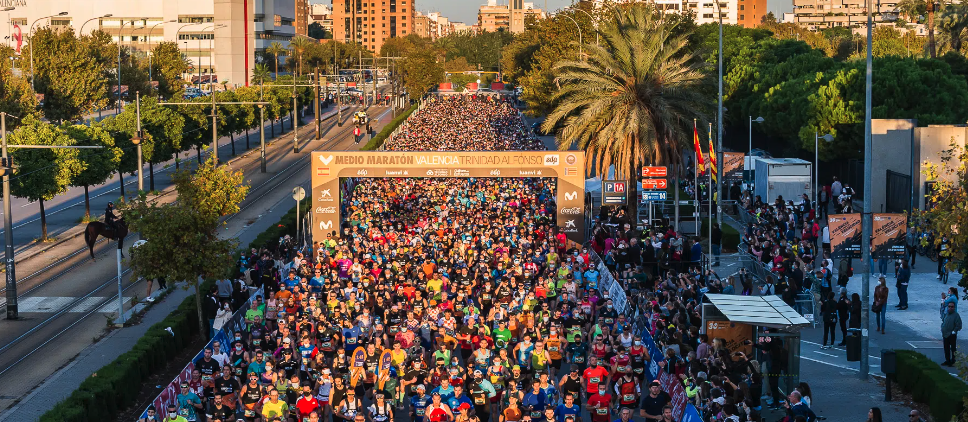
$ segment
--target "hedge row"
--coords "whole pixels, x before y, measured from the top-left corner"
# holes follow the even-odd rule
[[[40,422],[97,422],[117,419],[119,413],[133,405],[145,382],[157,372],[166,368],[170,361],[189,347],[194,336],[198,334],[198,322],[194,296],[189,296],[165,319],[149,328],[132,349],[97,371],[89,377],[66,399],[41,416]],[[208,281],[202,284],[202,292],[211,288],[213,281]],[[166,331],[167,326],[172,328],[174,336]]]
[[[367,142],[367,144],[360,150],[369,151],[376,150],[382,146],[387,137],[399,126],[418,108],[419,104],[416,103],[395,118],[387,125],[375,136]]]
[[[948,421],[954,416],[959,415],[964,409],[963,398],[968,397],[968,384],[952,375],[938,364],[932,361],[923,354],[910,350],[896,350],[896,380],[903,391],[912,395],[914,400],[928,405],[933,419],[937,421]]]

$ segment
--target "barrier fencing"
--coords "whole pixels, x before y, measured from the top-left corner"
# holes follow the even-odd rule
[[[229,351],[227,345],[231,343],[231,339],[237,327],[243,327],[245,323],[244,318],[246,311],[250,308],[252,300],[257,296],[261,296],[263,292],[261,288],[250,294],[248,300],[232,316],[225,324],[213,337],[206,345],[203,349],[199,351],[185,367],[162,391],[152,402],[157,414],[164,414],[168,406],[172,404],[177,405],[177,397],[180,392],[180,384],[191,380],[193,371],[195,368],[195,362],[203,358],[205,348],[211,348],[213,343],[217,341],[223,346],[221,349],[224,353]],[[141,418],[147,417],[147,407],[142,413]]]

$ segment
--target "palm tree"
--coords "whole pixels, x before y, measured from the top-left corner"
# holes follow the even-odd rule
[[[298,59],[297,66],[293,66],[294,73],[298,76],[302,74],[301,73],[302,55],[309,43],[308,39],[298,36],[291,38],[290,45],[296,57],[297,55]],[[298,65],[298,73],[296,71]]]
[[[586,152],[586,169],[592,169],[598,175],[607,175],[610,166],[614,165],[616,177],[634,181],[639,168],[645,165],[677,164],[680,156],[680,146],[689,144],[695,119],[706,122],[713,104],[706,93],[712,92],[710,79],[705,71],[707,66],[696,52],[689,48],[689,33],[676,23],[663,20],[659,11],[649,4],[641,4],[612,11],[600,24],[600,46],[585,44],[582,49],[587,55],[587,61],[561,60],[553,68],[560,89],[553,97],[554,109],[541,126],[546,133],[560,127],[557,139],[559,149],[565,150],[576,144]],[[636,219],[637,183],[630,183],[630,215]]]
[[[278,65],[279,61],[278,59],[280,54],[284,54],[287,50],[278,42],[272,42],[266,50],[266,52],[274,56],[274,62],[275,66],[274,71],[274,75],[273,79],[276,79],[278,75]]]
[[[965,37],[965,30],[968,29],[968,5],[964,4],[948,4],[942,9],[940,19],[938,26],[944,33],[947,46],[953,51],[960,53],[962,43]]]
[[[264,80],[270,78],[271,72],[266,64],[256,64],[252,74],[252,83],[258,82],[260,88],[264,90]],[[259,93],[261,98],[264,91]]]

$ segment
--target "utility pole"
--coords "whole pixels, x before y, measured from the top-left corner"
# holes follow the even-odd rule
[[[13,237],[12,209],[11,204],[10,181],[13,170],[12,162],[8,154],[8,143],[6,127],[6,121],[7,113],[0,112],[0,151],[2,157],[2,163],[0,163],[0,173],[2,173],[2,186],[4,218],[3,217],[5,249],[6,293],[7,320],[15,320],[19,318],[18,296],[16,282]],[[44,149],[101,149],[101,146],[28,145],[14,145],[13,148]],[[122,243],[118,243],[119,252]],[[119,314],[123,308],[119,308]]]
[[[217,129],[217,114],[216,105],[268,105],[268,102],[261,101],[239,102],[220,102],[216,103],[214,92],[211,93],[212,99],[211,104],[194,102],[159,102],[158,105],[169,106],[189,105],[192,106],[210,106],[212,109],[212,136],[213,140],[212,144],[213,150],[213,157],[216,163],[218,163],[217,138],[218,140]],[[264,123],[260,123],[260,137],[263,130]],[[263,140],[263,161],[264,159],[264,138]],[[259,117],[264,117],[261,113]]]
[[[12,173],[12,167],[8,155],[6,123],[6,113],[0,111],[0,135],[2,135],[2,161],[0,169],[3,173],[2,185],[4,221],[6,289],[7,320],[14,320],[18,318],[18,301],[15,271],[12,229],[12,212],[10,199],[10,173]]]
[[[293,75],[293,91],[292,95],[293,103],[293,118],[292,122],[293,136],[293,153],[299,153],[298,138],[298,128],[299,114],[296,91],[296,82],[295,75]]]
[[[872,14],[873,0],[867,0],[867,45],[866,68],[865,114],[864,183],[864,205],[862,217],[862,236],[861,245],[863,265],[861,296],[861,315],[862,319],[861,334],[861,354],[859,376],[866,381],[869,376],[869,319],[870,314],[869,291],[871,267],[871,260],[872,214],[872,85]]]
[[[136,108],[137,132],[135,138],[137,139],[136,143],[137,151],[137,161],[138,187],[139,193],[144,191],[143,180],[143,169],[141,140],[143,139],[142,133],[140,113],[140,91],[136,91]]]
[[[210,96],[212,100],[211,107],[212,129],[212,155],[215,162],[217,164],[219,160],[218,155],[218,146],[217,139],[218,141],[217,128],[217,111],[215,99],[215,95],[214,90],[210,90]]]
[[[320,119],[320,79],[319,70],[318,65],[315,69],[315,88],[314,92],[315,118],[316,127],[315,134],[315,140],[321,140]]]
[[[260,163],[261,161],[260,167],[261,173],[266,173],[266,162],[265,147],[264,124],[264,105],[260,104],[258,105],[260,117],[260,157],[261,155]]]
[[[715,189],[717,193],[716,205],[717,207],[717,221],[722,227],[722,215],[721,204],[723,191],[722,187],[723,183],[723,171],[722,173],[723,153],[722,139],[723,133],[723,33],[723,21],[720,3],[717,1],[717,12],[719,16],[718,55],[718,107],[717,130],[717,157],[711,157],[716,159],[717,173],[720,178]],[[710,195],[712,194],[713,185],[711,184]]]

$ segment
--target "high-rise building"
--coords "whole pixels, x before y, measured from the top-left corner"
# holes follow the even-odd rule
[[[533,3],[520,0],[510,0],[511,4],[498,4],[496,0],[488,0],[488,4],[479,6],[478,21],[476,27],[477,31],[483,31],[494,32],[500,30],[507,30],[515,33],[519,33],[524,31],[526,21],[528,16],[532,15],[539,19],[545,18],[545,13],[540,9],[535,8]]]
[[[721,18],[723,24],[738,24],[738,0],[689,0],[682,3],[685,6],[681,9],[691,12],[695,14],[695,21],[697,25],[709,23],[719,23]],[[680,0],[668,1],[669,7]],[[673,11],[672,7],[666,9],[666,11]],[[762,1],[765,6],[765,0],[757,0]]]
[[[280,42],[285,48],[294,34],[295,13],[293,0],[164,0],[144,1],[122,0],[30,0],[10,3],[13,10],[7,11],[10,25],[0,25],[0,39],[12,47],[18,47],[11,34],[21,31],[24,49],[31,32],[48,25],[65,30],[71,28],[78,34],[88,34],[96,30],[103,30],[122,46],[144,53],[163,41],[175,42],[191,62],[196,77],[203,75],[216,75],[219,82],[235,85],[246,85],[250,80],[257,54],[273,42]],[[184,78],[189,79],[194,75],[185,74]]]
[[[333,0],[333,27],[334,39],[345,42],[358,42],[371,51],[378,52],[387,38],[402,37],[413,32],[415,12],[413,0]]]
[[[294,23],[296,35],[307,36],[308,34],[309,16],[310,12],[308,0],[294,0],[295,21]]]
[[[332,10],[330,6],[323,4],[312,4],[310,7],[310,24],[317,23],[321,25],[323,29],[331,34],[333,33],[333,29]]]
[[[747,28],[753,28],[759,26],[763,17],[768,13],[766,0],[738,0],[738,24]]]
[[[865,26],[867,19],[867,10],[865,0],[794,0],[794,16],[793,21],[803,27],[812,30],[819,30],[836,27],[850,27]],[[898,14],[897,7],[898,1],[894,0],[877,1],[876,11],[873,15],[874,23],[891,22],[897,18]]]

